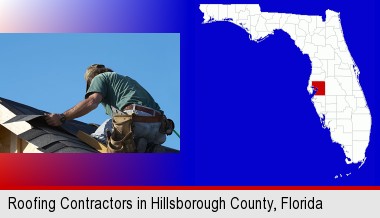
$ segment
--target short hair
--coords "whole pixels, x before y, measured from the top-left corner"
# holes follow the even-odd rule
[[[84,76],[85,80],[87,84],[86,90],[88,90],[89,87],[93,78],[98,75],[105,72],[113,72],[113,70],[109,68],[105,67],[105,65],[101,64],[92,64],[87,68],[85,73]]]
[[[105,67],[105,65],[101,64],[93,64],[87,68],[84,77],[87,82],[90,78],[91,79],[97,75],[106,72],[113,72],[113,70],[109,68]]]

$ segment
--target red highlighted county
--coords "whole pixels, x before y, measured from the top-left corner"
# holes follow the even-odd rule
[[[315,91],[316,91],[315,95],[325,95],[325,81],[312,81],[312,86]]]

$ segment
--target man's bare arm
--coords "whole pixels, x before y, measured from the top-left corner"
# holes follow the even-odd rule
[[[70,109],[64,112],[63,114],[65,118],[65,120],[71,120],[85,115],[97,108],[102,99],[102,95],[99,93],[93,93],[86,99],[80,102]],[[46,115],[45,119],[48,124],[52,126],[58,126],[62,125],[61,118],[62,118],[62,114],[48,114],[50,115]]]

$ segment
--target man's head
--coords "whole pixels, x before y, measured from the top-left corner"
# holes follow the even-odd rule
[[[86,83],[86,91],[87,91],[90,85],[93,78],[98,75],[105,72],[113,72],[113,70],[109,68],[105,67],[105,65],[99,64],[93,64],[87,68],[85,73],[84,76]]]

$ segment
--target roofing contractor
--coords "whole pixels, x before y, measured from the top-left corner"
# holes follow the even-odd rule
[[[70,109],[61,114],[49,114],[45,116],[46,122],[52,126],[60,126],[67,120],[71,120],[87,114],[96,108],[100,102],[104,106],[106,113],[113,118],[106,121],[91,135],[103,144],[107,142],[107,148],[109,152],[145,152],[149,145],[160,145],[166,141],[166,134],[170,135],[174,128],[174,124],[170,119],[166,119],[163,112],[158,104],[148,92],[136,81],[129,77],[118,74],[101,64],[93,64],[87,68],[84,76],[86,83],[86,91],[85,100],[80,102]],[[113,129],[112,134],[109,130]]]

